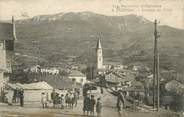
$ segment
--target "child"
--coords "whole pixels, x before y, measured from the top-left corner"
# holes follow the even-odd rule
[[[101,99],[99,98],[98,97],[96,107],[97,117],[101,117],[102,105]]]
[[[47,98],[45,93],[43,92],[41,95],[41,100],[42,106],[43,108],[47,108]]]

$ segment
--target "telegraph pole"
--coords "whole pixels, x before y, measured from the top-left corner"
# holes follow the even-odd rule
[[[160,36],[157,30],[157,20],[155,20],[154,25],[155,25],[155,29],[154,36],[155,37],[154,42],[154,66],[153,81],[153,108],[156,108],[157,106],[157,110],[159,110],[160,100],[160,86],[159,71],[159,62],[158,47],[158,39]]]
[[[156,92],[156,74],[155,76],[156,70],[156,37],[154,40],[154,61],[153,74],[153,106],[154,110],[156,106],[155,101],[156,103],[155,99],[156,101],[156,94],[155,96]],[[156,29],[155,27],[155,31],[156,33]],[[155,37],[155,32],[154,35]]]
[[[159,111],[160,105],[160,84],[159,71],[159,54],[157,52],[157,75],[156,73],[157,77],[157,111]]]

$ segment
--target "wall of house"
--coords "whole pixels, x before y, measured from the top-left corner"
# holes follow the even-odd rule
[[[32,102],[41,102],[41,93],[45,92],[48,93],[48,99],[51,100],[51,97],[52,89],[45,90],[39,89],[41,90],[24,90],[24,99],[25,103]],[[6,93],[7,91],[7,95],[6,95],[8,99],[9,102],[12,102],[13,94],[13,90],[5,90]],[[58,92],[60,96],[62,94],[65,95],[66,95],[67,91],[68,90],[56,90],[57,94]]]
[[[71,79],[75,79],[75,80],[77,83],[81,83],[83,86],[86,82],[86,77],[68,77]]]
[[[0,71],[0,89],[3,88],[3,81],[4,83],[3,73],[4,72]]]
[[[5,83],[7,83],[9,79],[9,75],[7,75],[3,72],[5,71],[0,71],[0,89],[4,88]]]
[[[41,93],[44,92],[48,93],[48,97],[50,101],[51,99],[51,94],[52,90],[24,90],[24,101],[27,102],[41,102]],[[13,90],[6,90],[6,92],[8,92],[6,96],[7,96],[9,102],[12,102],[13,94]]]
[[[6,69],[11,72],[12,72],[11,69],[12,71],[11,66],[13,58],[13,52],[11,51],[6,51]]]
[[[11,71],[11,61],[13,58],[13,51],[11,50],[6,50],[5,45],[3,41],[1,41],[0,44],[0,69],[2,70],[6,70]],[[9,48],[11,49],[10,46]]]
[[[0,44],[0,68],[1,70],[6,69],[6,51],[4,50],[2,46],[4,45],[1,43]]]

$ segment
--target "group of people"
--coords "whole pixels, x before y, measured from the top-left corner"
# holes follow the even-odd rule
[[[12,103],[20,103],[20,107],[21,105],[23,108],[24,104],[24,91],[25,90],[21,89],[16,88],[15,90],[14,88],[13,94]]]
[[[68,91],[66,95],[57,93],[55,90],[52,91],[51,96],[51,102],[53,103],[53,107],[59,109],[64,109],[64,107],[68,107],[73,109],[73,107],[77,107],[77,102],[79,98],[79,91],[75,89],[74,91]],[[49,99],[48,97],[48,93],[43,92],[41,95],[41,100],[42,106],[43,108],[47,108],[48,106]]]
[[[101,98],[98,98],[97,101],[97,103],[94,97],[94,95],[91,95],[91,97],[88,93],[87,96],[84,97],[83,106],[83,112],[84,116],[85,114],[94,116],[95,110],[95,104],[96,106],[96,112],[98,117],[100,117],[101,116],[102,106]]]

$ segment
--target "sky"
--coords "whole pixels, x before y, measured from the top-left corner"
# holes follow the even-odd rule
[[[101,14],[110,15],[125,15],[132,14],[144,16],[146,18],[151,21],[158,19],[162,25],[168,25],[173,27],[180,28],[184,29],[184,0],[0,0],[0,19],[1,21],[6,20],[10,20],[13,15],[15,19],[19,19],[30,18],[37,15],[52,14],[63,12],[63,13],[68,12],[76,12],[89,11]]]

